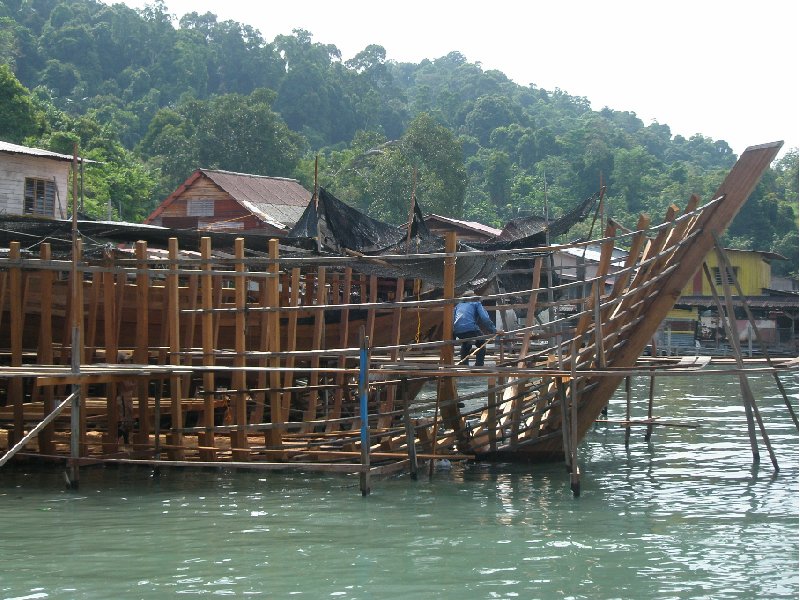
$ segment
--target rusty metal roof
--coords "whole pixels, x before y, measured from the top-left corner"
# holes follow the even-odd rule
[[[227,171],[200,169],[202,173],[247,209],[266,222],[284,228],[291,227],[299,220],[313,195],[294,179],[237,173]]]

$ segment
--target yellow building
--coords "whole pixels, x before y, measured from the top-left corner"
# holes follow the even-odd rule
[[[783,256],[771,252],[731,249],[725,249],[726,254],[733,268],[735,278],[743,294],[741,298],[732,278],[728,273],[728,281],[734,301],[735,315],[732,324],[745,351],[757,346],[755,334],[740,301],[745,301],[753,316],[760,335],[770,346],[778,351],[796,352],[798,313],[798,299],[796,279],[792,290],[777,290],[773,284],[771,266],[773,260],[787,260]],[[672,354],[681,354],[689,350],[703,352],[710,350],[725,350],[728,346],[724,323],[719,317],[711,286],[701,265],[696,274],[684,289],[674,308],[662,324],[658,342],[661,351]],[[712,251],[705,257],[717,292],[724,306],[723,270],[720,265],[716,252]]]

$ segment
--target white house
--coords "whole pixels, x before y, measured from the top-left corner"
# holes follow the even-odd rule
[[[73,158],[72,156],[0,141],[0,213],[11,215],[30,215],[45,216],[60,219],[67,218],[69,172]]]

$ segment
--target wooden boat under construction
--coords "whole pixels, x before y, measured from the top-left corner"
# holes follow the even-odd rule
[[[663,319],[746,200],[782,145],[776,143],[746,149],[712,199],[691,198],[683,211],[671,206],[663,223],[653,227],[643,215],[634,232],[620,233],[610,224],[599,241],[601,257],[594,277],[545,289],[539,285],[551,263],[547,256],[562,246],[460,252],[451,234],[441,254],[390,254],[364,259],[377,270],[358,271],[351,256],[316,255],[297,258],[282,256],[277,240],[270,241],[268,256],[246,259],[242,240],[230,258],[212,257],[210,239],[202,240],[199,257],[182,259],[176,240],[171,240],[167,259],[149,260],[145,242],[138,242],[133,259],[109,255],[103,264],[53,261],[45,245],[38,259],[22,259],[15,243],[2,263],[0,345],[6,348],[7,365],[0,371],[6,394],[0,410],[0,465],[19,451],[18,457],[68,458],[72,466],[102,461],[340,471],[364,474],[416,468],[418,459],[451,458],[548,460],[563,457],[576,473],[578,445],[625,377],[637,371],[639,360]],[[454,363],[451,319],[457,296],[457,266],[480,254],[498,262],[530,260],[531,289],[482,295],[488,308],[514,308],[526,314],[524,323],[491,340],[495,348],[488,366],[476,369]],[[379,276],[380,267],[399,273],[414,260],[439,265],[442,293],[436,298],[422,298],[415,277],[389,279]],[[129,395],[134,411],[130,444],[118,437],[121,396]],[[458,395],[456,379],[466,377],[486,381],[486,393],[467,402]],[[627,248],[624,265],[610,272],[613,248]],[[651,361],[642,373],[675,368],[675,362]],[[426,382],[435,384],[436,397],[427,400],[417,393]],[[574,307],[567,318],[559,318],[564,303]],[[770,371],[797,367],[772,362]],[[745,400],[749,415],[758,411]]]

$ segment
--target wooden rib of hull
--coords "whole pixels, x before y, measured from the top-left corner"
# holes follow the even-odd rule
[[[458,408],[453,385],[432,404],[419,401],[405,422],[416,424],[413,440],[424,452],[549,459],[572,452],[632,368],[720,235],[738,212],[771,162],[781,144],[770,144],[746,149],[710,203],[698,208],[693,197],[682,216],[676,207],[669,207],[664,227],[647,237],[644,230],[628,240],[631,254],[625,264],[630,271],[606,286],[613,274],[607,272],[615,229],[610,225],[597,268],[600,275],[592,287],[576,282],[584,297],[568,301],[582,313],[571,324],[568,318],[551,330],[543,324],[521,346],[534,342],[551,353],[502,356],[506,364],[513,365],[513,373],[500,369],[480,375],[499,383],[466,419]],[[190,447],[217,459],[224,450],[237,460],[306,460],[355,454],[359,448],[359,405],[352,372],[284,379],[290,383],[279,390],[280,378],[271,370],[269,384],[262,384],[259,414],[267,418],[263,385],[268,385],[270,422],[248,422],[242,386],[252,386],[253,377],[234,379],[232,398],[236,411],[232,425],[224,430],[209,429],[214,446]],[[194,367],[200,368],[197,350],[209,342],[208,320],[186,311],[202,306],[196,263],[182,272],[181,286],[168,289],[153,277],[148,288],[147,302],[138,301],[143,290],[131,284],[116,285],[114,293],[93,286],[104,278],[84,282],[84,314],[88,321],[85,342],[89,362],[103,362],[98,351],[103,346],[122,349],[142,348],[145,338],[150,349],[159,351],[158,365],[174,365],[181,374],[170,375],[174,444],[199,437],[179,417],[186,398],[181,398],[182,378]],[[359,347],[360,324],[369,332],[372,348],[442,338],[443,316],[452,309],[405,309],[400,319],[393,308],[349,309],[345,325],[336,321],[337,309],[327,309],[324,324],[311,309],[282,313],[279,337],[260,309],[264,294],[248,289],[244,300],[244,285],[225,287],[217,281],[231,272],[214,273],[214,308],[229,309],[244,305],[244,319],[233,311],[214,312],[213,350],[239,351],[229,373],[241,366],[267,368],[262,357],[244,356],[247,352],[278,348],[279,350],[332,350]],[[400,450],[407,447],[401,411],[425,381],[460,374],[451,368],[452,347],[435,348],[442,356],[419,356],[398,366],[404,360],[395,353],[373,356],[369,381],[369,422],[376,448]],[[68,346],[68,285],[59,280],[43,294],[41,283],[46,280],[35,270],[9,265],[6,275],[14,271],[13,285],[0,281],[0,289],[6,289],[1,316],[0,348],[13,348],[14,360],[36,353],[40,340],[42,297],[53,298],[47,337],[55,347]],[[338,297],[354,296],[375,301],[376,279],[362,276],[352,285],[359,288],[357,295],[341,290],[337,279],[327,287],[323,269],[306,273],[304,296],[298,299],[300,283],[290,293],[287,274],[268,296],[280,296],[283,306],[310,305],[325,300],[325,289]],[[319,358],[270,358],[270,366],[291,365],[305,368]],[[18,437],[23,419],[21,396],[13,398],[15,422],[8,430]],[[147,305],[147,336],[137,335],[137,306]],[[529,307],[544,299],[542,288],[532,289]],[[407,379],[402,386],[405,396],[395,403],[397,378]],[[446,271],[455,267],[452,253],[443,262]],[[339,352],[337,365],[354,366]],[[7,297],[12,286],[18,296],[11,303]],[[143,398],[142,408],[149,408],[149,398]],[[66,365],[66,351],[57,354]],[[103,319],[116,318],[111,327]]]
[[[408,310],[400,323],[400,344],[441,339],[442,309]],[[35,352],[38,347],[41,327],[41,296],[40,273],[32,272],[26,274],[27,291],[23,310],[25,317],[22,339],[23,352]],[[332,309],[326,311],[322,349],[354,348],[358,346],[359,325],[368,323],[367,310],[350,308],[347,344],[342,347],[340,335],[341,319],[339,310]],[[124,299],[116,335],[116,346],[121,349],[135,349],[138,318],[136,302],[136,285],[127,284],[122,295]],[[58,281],[52,287],[52,325],[54,345],[69,344],[69,338],[63,338],[69,288],[66,282]],[[162,335],[165,291],[163,286],[148,287],[148,338],[152,347],[156,347]],[[91,282],[84,282],[85,313],[95,313],[94,340],[87,340],[87,344],[102,348],[106,345],[104,299],[100,298],[96,307],[91,306]],[[297,328],[295,350],[301,351],[313,349],[314,322],[313,311],[300,311]],[[387,346],[393,343],[391,335],[393,314],[390,310],[376,310],[372,346]],[[246,348],[258,349],[261,336],[261,305],[250,304],[245,320]],[[221,313],[215,350],[235,349],[235,312]],[[179,290],[181,306],[199,306],[199,301],[192,303],[190,288],[183,287]],[[288,317],[281,318],[281,348],[287,348]],[[1,328],[0,333],[0,348],[10,348],[10,328]],[[194,318],[195,335],[190,339],[201,340],[201,319]],[[181,323],[183,331],[191,319],[187,316]],[[222,309],[233,305],[223,297]],[[8,323],[9,316],[7,312],[2,319]]]

